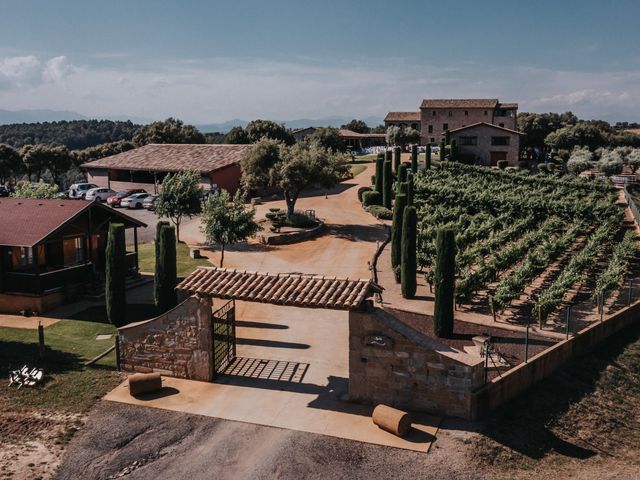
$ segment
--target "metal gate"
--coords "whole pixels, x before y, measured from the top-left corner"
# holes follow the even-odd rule
[[[231,300],[224,305],[212,314],[212,328],[213,346],[214,368],[214,375],[223,373],[233,362],[236,357],[235,307],[235,301]]]

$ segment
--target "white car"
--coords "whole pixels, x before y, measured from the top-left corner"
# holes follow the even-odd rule
[[[88,190],[99,187],[97,185],[89,183],[75,183],[70,186],[69,191],[69,198],[84,199]]]
[[[109,188],[101,187],[97,187],[99,188],[94,188],[87,191],[85,196],[85,200],[92,201],[103,202],[116,193],[115,191]]]
[[[125,198],[121,201],[120,206],[124,208],[133,209],[142,208],[145,199],[151,195],[148,193],[137,193]]]

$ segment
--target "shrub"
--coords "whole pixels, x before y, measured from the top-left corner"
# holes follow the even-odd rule
[[[528,162],[526,161],[519,161],[518,164],[518,168],[522,170],[524,170],[528,169]]]
[[[362,196],[362,203],[363,207],[366,207],[376,205],[381,205],[382,199],[380,193],[373,191],[364,192]]]
[[[395,199],[393,211],[393,220],[391,236],[391,263],[394,268],[400,265],[401,261],[402,224],[404,211],[406,204],[406,195],[402,194],[398,194]]]
[[[371,214],[375,217],[382,220],[388,220],[392,219],[393,214],[391,210],[381,206],[376,205],[372,205],[365,208],[366,211]]]
[[[372,191],[372,188],[365,186],[364,187],[360,187],[357,191],[358,200],[362,203],[363,198],[363,194],[366,192],[368,192]]]
[[[105,274],[105,301],[108,321],[117,327],[122,326],[126,324],[126,275],[127,271],[126,260],[125,233],[125,228],[123,224],[110,224],[106,249]]]
[[[538,163],[537,167],[539,172],[542,173],[548,173],[548,171],[547,164],[543,163]]]
[[[435,290],[434,321],[434,333],[439,337],[448,337],[452,335],[453,331],[454,301],[455,279],[455,258],[456,254],[455,233],[453,229],[443,228],[438,231],[436,241],[436,249],[437,253],[434,278]]]
[[[417,223],[417,216],[415,207],[409,206],[404,209],[403,218],[401,249],[401,290],[404,298],[414,298],[416,292],[417,286],[416,278],[417,262],[416,258],[417,254],[416,247]]]
[[[382,204],[385,208],[390,210],[391,206],[392,199],[393,181],[391,163],[390,161],[385,161],[384,165],[383,178],[383,193],[382,197],[383,201]]]
[[[499,160],[497,163],[497,165],[500,170],[504,170],[506,169],[508,165],[508,161],[506,160]]]
[[[298,228],[312,228],[316,227],[319,223],[317,219],[311,217],[301,211],[294,211],[294,213],[288,216],[285,215],[283,219],[283,225]]]
[[[373,175],[371,177],[371,185],[375,187],[376,181],[376,177],[377,176]]]
[[[550,174],[554,172],[556,168],[556,164],[552,162],[550,162],[549,164],[548,162],[547,168]]]

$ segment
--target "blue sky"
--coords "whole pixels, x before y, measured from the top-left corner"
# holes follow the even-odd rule
[[[46,108],[76,111],[91,116],[127,115],[154,118],[176,116],[195,123],[222,121],[234,118],[316,118],[333,115],[382,117],[388,110],[415,110],[424,97],[495,97],[520,103],[521,110],[550,111],[574,110],[580,117],[640,121],[640,37],[637,33],[640,3],[634,0],[590,1],[559,0],[503,1],[311,1],[150,1],[0,0],[0,109]]]

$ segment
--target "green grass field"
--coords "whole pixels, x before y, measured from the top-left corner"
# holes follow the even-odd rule
[[[177,273],[178,277],[185,277],[199,266],[211,266],[211,263],[206,259],[192,259],[189,255],[189,247],[184,243],[180,242],[177,246]],[[148,272],[153,273],[155,270],[155,245],[151,243],[139,245],[139,267],[141,272]]]

